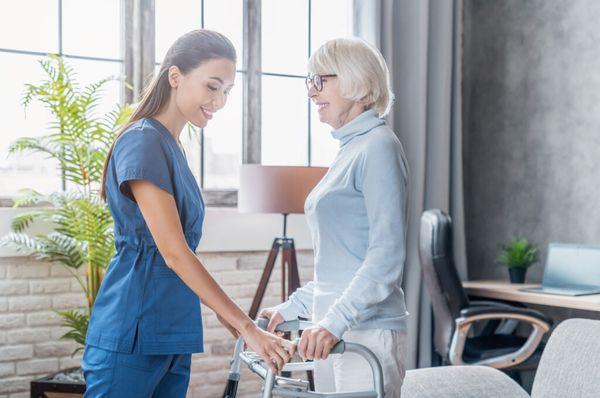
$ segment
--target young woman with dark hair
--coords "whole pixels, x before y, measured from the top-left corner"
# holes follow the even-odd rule
[[[235,336],[242,335],[249,347],[261,355],[276,372],[289,360],[295,349],[292,343],[257,328],[253,322],[224,292],[195,255],[194,250],[200,241],[204,214],[204,203],[199,189],[186,161],[179,135],[187,122],[204,128],[215,112],[224,107],[235,78],[236,53],[230,41],[221,34],[207,30],[195,30],[180,37],[169,50],[157,74],[128,122],[117,136],[105,163],[101,195],[107,202],[114,220],[116,253],[109,266],[94,306],[90,320],[82,366],[87,384],[86,397],[185,397],[189,381],[191,354],[203,351],[201,312],[199,299],[216,313],[219,320]]]

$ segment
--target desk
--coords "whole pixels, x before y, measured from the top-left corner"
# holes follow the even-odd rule
[[[537,284],[513,284],[503,281],[481,280],[483,281],[464,281],[463,285],[468,295],[484,298],[550,306],[600,312],[600,294],[573,297],[569,296],[554,295],[532,292],[523,292],[518,289],[540,286]]]

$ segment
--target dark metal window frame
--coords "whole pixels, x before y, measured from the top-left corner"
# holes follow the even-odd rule
[[[19,49],[0,48],[0,53],[9,53],[21,55],[27,55],[43,57],[52,54],[57,54],[67,59],[72,59],[93,61],[111,62],[125,64],[125,58],[109,58],[103,57],[85,56],[65,53],[63,50],[63,0],[57,0],[58,38],[58,52],[54,53],[35,51],[31,51]],[[14,198],[10,196],[0,196],[0,208],[5,207],[12,207],[14,203]],[[63,174],[61,178],[61,189],[66,190],[66,181]],[[122,0],[122,2],[129,1],[131,0]]]
[[[262,76],[268,76],[303,79],[307,76],[262,71],[261,60],[261,12],[262,4],[261,0],[243,0],[243,44],[242,69],[237,71],[245,76],[243,85],[242,116],[242,163],[261,163],[261,146]],[[136,99],[141,89],[143,77],[151,73],[155,65],[155,0],[121,0],[122,26],[124,41],[123,50],[124,54],[122,59],[81,56],[62,53],[62,0],[58,0],[58,18],[59,54],[67,58],[115,62],[121,62],[128,81],[138,93],[123,89],[122,100],[131,102]],[[229,190],[203,190],[204,200],[208,206],[221,207],[235,207],[237,203],[237,189]],[[310,101],[307,97],[307,162],[310,167],[312,161],[311,146],[311,108]],[[200,177],[200,185],[204,189],[204,132],[201,128],[200,135]],[[311,53],[311,37],[312,0],[306,0],[308,4],[307,22],[308,26],[308,57]],[[44,56],[48,53],[5,49],[0,48],[0,52],[9,52],[21,54]],[[205,26],[204,0],[199,0],[201,4],[201,27]],[[0,207],[13,204],[11,198],[0,198]],[[65,182],[63,177],[62,188],[65,189]],[[136,17],[138,23],[133,22]]]
[[[262,71],[262,31],[261,26],[262,0],[243,0],[243,42],[242,69],[237,71],[245,75],[243,86],[242,113],[242,164],[261,164],[261,146],[262,76],[270,76],[299,79],[303,80],[307,76],[301,75],[268,72]],[[234,207],[237,205],[237,190],[203,190],[203,196],[208,206]],[[311,165],[312,161],[311,146],[311,106],[310,101],[307,97],[307,165]],[[311,34],[312,28],[312,0],[306,0],[308,5],[307,19],[308,27],[308,46],[307,59],[312,52],[312,38]],[[203,128],[200,133],[201,151],[201,187],[204,187],[204,133]],[[201,26],[204,27],[204,0],[201,0],[202,16]]]

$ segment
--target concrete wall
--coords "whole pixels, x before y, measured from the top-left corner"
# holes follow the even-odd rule
[[[59,339],[65,332],[53,310],[73,308],[85,305],[84,296],[75,278],[60,266],[42,263],[26,257],[0,258],[0,398],[29,398],[29,382],[33,379],[69,367],[80,366],[81,355],[70,356],[76,346],[72,341]],[[203,306],[203,314],[205,353],[193,355],[192,372],[188,398],[214,398],[222,394],[235,341],[226,329],[220,324],[211,310]],[[223,253],[199,254],[199,258],[224,289],[244,310],[248,311],[267,257],[267,252],[231,252]],[[238,393],[239,398],[255,397],[259,395],[260,386],[258,377],[249,373],[244,367]],[[262,306],[270,306],[279,303],[280,285],[279,264],[273,273]],[[313,263],[312,251],[304,250],[297,253],[302,284],[312,279]]]
[[[600,22],[600,2],[593,0],[464,0],[463,100],[466,231],[469,274],[472,279],[507,277],[507,270],[494,264],[500,244],[519,232],[540,246],[544,261],[548,242],[573,242],[600,244]],[[541,281],[543,262],[529,270],[528,281]]]

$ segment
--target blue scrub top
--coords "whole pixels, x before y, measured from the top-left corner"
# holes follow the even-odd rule
[[[199,245],[204,214],[204,205],[199,188],[183,154],[174,138],[162,124],[153,119],[142,119],[131,126],[117,139],[108,166],[106,177],[107,202],[114,220],[114,229],[116,253],[110,263],[93,308],[86,339],[87,344],[109,350],[127,353],[136,352],[144,354],[183,354],[203,351],[201,311],[199,297],[167,266],[154,241],[140,211],[131,193],[128,180],[145,180],[172,194],[175,200],[186,240],[192,251]]]

